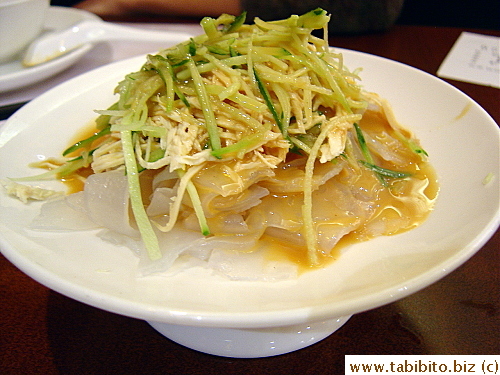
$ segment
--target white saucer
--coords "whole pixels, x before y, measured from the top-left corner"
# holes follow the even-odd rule
[[[92,44],[86,44],[61,57],[36,66],[27,68],[22,65],[21,58],[11,62],[0,64],[0,93],[28,86],[41,81],[58,73],[71,66],[92,48]],[[49,9],[44,27],[44,32],[49,32],[63,30],[80,21],[86,19],[101,19],[92,13],[78,9],[52,6]]]

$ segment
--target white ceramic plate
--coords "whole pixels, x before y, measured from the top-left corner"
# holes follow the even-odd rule
[[[69,67],[75,63],[86,53],[92,48],[92,44],[86,44],[58,58],[42,64],[28,68],[23,66],[20,59],[8,63],[0,64],[0,93],[28,86],[37,83],[58,73]],[[44,33],[63,30],[78,22],[87,19],[93,19],[100,20],[100,18],[94,14],[89,12],[73,8],[57,7],[54,6],[49,8],[44,26]]]
[[[339,260],[324,268],[307,273],[292,281],[272,282],[230,281],[200,268],[193,268],[170,277],[158,275],[142,278],[136,278],[137,259],[129,249],[102,242],[93,232],[35,232],[28,229],[28,224],[38,211],[40,204],[36,203],[26,205],[0,193],[0,246],[4,255],[25,273],[44,285],[79,301],[113,312],[150,321],[193,326],[255,328],[297,324],[344,316],[380,306],[411,294],[443,277],[471,257],[491,236],[499,225],[499,128],[488,114],[468,97],[448,84],[426,73],[396,62],[354,51],[344,51],[347,67],[365,67],[361,75],[366,89],[379,93],[390,101],[400,122],[413,130],[420,139],[438,173],[441,189],[435,210],[424,224],[416,229],[400,235],[379,238],[346,248]],[[0,178],[24,176],[35,173],[26,166],[36,159],[57,155],[80,128],[89,123],[95,116],[93,109],[103,109],[115,101],[112,92],[116,84],[126,74],[139,68],[145,60],[141,57],[111,64],[68,81],[27,104],[7,121],[0,133]],[[484,180],[492,172],[495,177],[485,186]],[[43,182],[39,186],[52,187],[58,182]]]

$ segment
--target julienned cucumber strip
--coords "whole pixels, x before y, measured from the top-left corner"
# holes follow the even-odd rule
[[[412,176],[412,174],[407,172],[394,171],[389,169],[383,168],[373,164],[367,162],[362,160],[358,161],[366,167],[371,170],[383,176],[397,179],[406,178]]]
[[[280,130],[285,138],[287,138],[283,125],[281,118],[278,114],[274,105],[271,99],[269,92],[260,78],[255,68],[254,67],[253,71],[257,84],[259,90],[267,106]]]
[[[211,234],[203,209],[201,201],[196,187],[190,179],[187,184],[186,189],[193,205],[193,208],[197,217],[200,227],[201,231],[204,236],[207,236]],[[185,172],[179,169],[177,172],[180,177],[184,176]]]
[[[171,91],[188,107],[190,107],[190,104],[187,100],[184,95],[180,90],[177,84],[173,68],[176,65],[170,61],[166,58],[160,55],[148,55],[149,61],[153,67],[154,70],[159,74],[165,85],[166,90],[168,99],[167,106],[167,112],[171,110],[173,106],[173,102],[175,98]],[[181,64],[185,64],[188,60],[184,60]]]
[[[237,154],[240,152],[247,152],[247,150],[260,143],[264,136],[262,132],[258,132],[248,136],[233,144],[225,147],[223,147],[217,150],[212,151],[212,155],[217,158],[221,158],[228,154]]]
[[[246,11],[245,11],[240,14],[240,15],[235,17],[234,21],[225,29],[224,28],[224,33],[230,33],[234,32],[241,27],[244,23],[246,19]]]
[[[83,140],[76,143],[65,150],[63,151],[62,155],[65,156],[81,148],[85,147],[89,145],[96,140],[105,135],[109,134],[111,133],[109,124],[108,126],[97,133]]]
[[[63,178],[71,174],[77,170],[88,165],[92,161],[90,152],[89,154],[89,158],[85,159],[81,156],[75,158],[55,168],[43,173],[37,175],[25,177],[17,178],[10,178],[10,180],[17,182],[26,182],[46,180],[50,180],[54,178]]]
[[[374,164],[373,158],[369,150],[364,137],[361,129],[357,123],[354,123],[354,126],[359,144],[364,157],[365,157],[366,161],[360,160],[359,162],[366,167],[375,172],[376,172],[379,177],[402,178],[406,178],[411,176],[413,174],[406,172],[400,172],[380,167]]]
[[[369,150],[366,144],[366,141],[363,134],[361,129],[357,123],[353,123],[356,133],[357,139],[363,155],[367,162],[373,164],[373,159]]]
[[[123,148],[124,159],[127,175],[130,199],[132,210],[144,244],[150,259],[155,260],[160,259],[162,256],[159,245],[158,240],[144,207],[141,192],[137,163],[135,157],[132,135],[132,131],[121,131],[121,137]]]
[[[357,123],[354,123],[353,126],[354,126],[358,142],[366,162],[370,165],[375,165],[374,162],[373,158],[369,150],[365,139],[361,129]],[[381,184],[385,187],[387,187],[388,186],[384,175],[381,174],[374,171]]]
[[[218,131],[218,128],[214,113],[211,106],[208,94],[206,90],[205,85],[200,74],[197,69],[194,61],[191,58],[187,64],[191,74],[195,88],[201,107],[205,120],[205,124],[209,136],[209,140],[211,148],[215,151],[221,148],[221,143]]]

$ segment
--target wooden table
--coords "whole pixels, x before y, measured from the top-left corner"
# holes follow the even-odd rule
[[[500,282],[500,234],[498,230],[490,241],[467,262],[445,278],[421,291],[397,302],[353,316],[346,325],[326,339],[308,348],[281,356],[258,359],[234,359],[211,356],[190,350],[168,340],[152,329],[146,322],[109,313],[83,304],[52,291],[28,278],[0,255],[0,374],[221,374],[342,374],[345,354],[500,354],[500,314],[499,310]],[[399,25],[387,32],[370,35],[338,37],[331,38],[331,45],[372,53],[405,63],[434,74],[462,30],[451,28],[404,26]],[[448,81],[484,107],[496,121],[500,124],[500,89],[453,81]],[[495,35],[500,33],[481,30],[477,32]]]

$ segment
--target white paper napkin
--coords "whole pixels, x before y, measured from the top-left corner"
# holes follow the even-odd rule
[[[467,32],[462,32],[450,51],[444,60],[437,73],[439,77],[446,78],[493,87],[500,88],[500,57],[499,53],[500,47],[500,37],[491,36]]]

